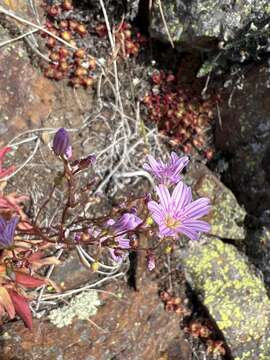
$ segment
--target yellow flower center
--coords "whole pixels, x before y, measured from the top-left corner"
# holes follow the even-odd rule
[[[165,220],[165,224],[168,228],[173,229],[174,229],[180,226],[181,224],[182,223],[178,220],[168,215],[169,216],[166,216]]]

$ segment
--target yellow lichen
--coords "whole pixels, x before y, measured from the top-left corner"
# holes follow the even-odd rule
[[[189,256],[184,259],[185,266],[192,279],[195,290],[203,296],[203,301],[209,312],[216,321],[217,325],[222,331],[229,345],[235,348],[248,342],[255,342],[262,343],[262,338],[266,332],[269,326],[269,321],[270,305],[263,282],[251,271],[246,260],[237,250],[234,246],[226,244],[216,238],[210,242],[203,245],[199,244],[192,249]],[[249,353],[243,353],[239,360],[252,359],[254,357],[247,357]],[[270,343],[266,347],[270,352]],[[262,355],[267,350],[261,349]],[[259,347],[255,346],[257,352]]]

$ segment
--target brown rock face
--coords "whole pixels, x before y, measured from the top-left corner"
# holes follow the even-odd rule
[[[0,136],[9,130],[9,133],[15,133],[15,129],[19,131],[27,129],[30,127],[38,127],[48,116],[52,109],[52,104],[54,97],[54,88],[52,83],[39,74],[31,64],[26,51],[20,43],[16,43],[15,45],[11,45],[4,48],[0,55],[0,67],[3,71],[0,72],[0,101],[1,119]],[[7,31],[0,27],[0,33],[5,41],[9,39]]]
[[[97,314],[91,318],[103,331],[94,326],[91,322],[76,320],[72,325],[59,329],[45,320],[35,321],[33,332],[28,332],[20,322],[8,325],[0,343],[1,348],[1,360],[8,360],[15,359],[26,360],[31,359],[36,360],[40,359],[47,360],[107,360],[111,359],[126,360],[155,360],[164,356],[168,359],[187,360],[191,359],[190,349],[181,337],[179,325],[179,318],[175,315],[164,311],[163,306],[157,294],[157,288],[155,284],[147,280],[140,291],[136,292],[123,285],[121,289],[124,294],[121,300],[115,298],[108,294],[101,294],[104,305],[99,308]],[[117,292],[117,286],[110,287],[110,291]]]

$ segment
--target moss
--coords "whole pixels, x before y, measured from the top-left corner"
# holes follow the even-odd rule
[[[234,246],[225,244],[221,240],[216,239],[201,246],[195,246],[184,260],[184,264],[192,282],[195,291],[202,296],[203,302],[216,322],[217,325],[224,335],[234,355],[239,357],[239,360],[250,359],[261,359],[264,354],[268,354],[270,359],[270,344],[263,339],[269,328],[269,321],[270,303],[263,282],[251,271],[245,258],[240,254]]]

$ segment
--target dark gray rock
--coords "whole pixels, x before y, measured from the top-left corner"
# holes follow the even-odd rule
[[[245,77],[242,85],[242,89],[237,88],[232,81],[232,86],[228,89],[228,93],[221,105],[221,121],[216,130],[216,148],[230,155],[229,168],[226,173],[225,180],[230,186],[236,195],[241,204],[245,204],[246,209],[253,214],[258,216],[267,209],[270,209],[270,194],[269,190],[270,178],[270,90],[267,86],[268,73],[265,67],[253,67],[245,70]]]
[[[269,18],[270,14],[269,0],[175,0],[161,1],[163,11],[171,37],[176,42],[182,41],[190,43],[195,41],[199,38],[216,38],[220,40],[227,40],[236,38],[237,34],[247,25],[254,21],[259,21]],[[151,25],[151,35],[161,40],[168,42],[168,35],[166,30],[160,13],[159,2],[155,0],[153,7],[153,13]]]

